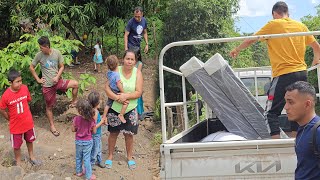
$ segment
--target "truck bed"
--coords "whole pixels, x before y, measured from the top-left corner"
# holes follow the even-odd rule
[[[160,146],[161,158],[161,169],[160,173],[162,179],[293,179],[296,165],[296,156],[294,152],[294,139],[260,140],[235,141],[221,142],[197,142],[209,134],[225,129],[218,119],[210,119],[204,121],[185,131],[175,136]]]

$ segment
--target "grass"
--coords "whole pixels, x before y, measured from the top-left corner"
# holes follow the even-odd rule
[[[152,142],[151,141],[152,146],[160,146],[162,143],[162,136],[161,132],[156,132],[154,135]]]

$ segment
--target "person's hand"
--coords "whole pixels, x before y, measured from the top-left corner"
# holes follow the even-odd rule
[[[55,84],[56,83],[59,81],[59,77],[58,76],[54,76],[56,77],[52,78],[52,80]]]
[[[318,61],[312,61],[312,66],[314,66],[318,64],[320,64],[320,60],[316,60]]]
[[[38,83],[42,85],[45,83],[45,78],[43,76],[41,79],[37,80]]]
[[[129,104],[130,101],[128,100],[126,100],[122,103],[125,105]]]
[[[104,123],[102,124],[108,125],[107,119],[104,115],[101,119],[101,121]]]
[[[144,49],[144,53],[148,53],[148,45],[147,43]]]
[[[240,51],[236,48],[232,50],[229,55],[233,58],[237,57]]]
[[[117,102],[118,102],[122,104],[128,99],[126,94],[124,93],[118,93],[118,97]]]

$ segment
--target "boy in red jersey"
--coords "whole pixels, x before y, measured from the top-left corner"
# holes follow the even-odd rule
[[[29,155],[29,160],[32,165],[40,165],[41,163],[35,159],[33,152],[33,142],[36,138],[34,130],[34,125],[32,115],[28,104],[31,100],[30,93],[26,85],[22,84],[22,80],[20,72],[13,69],[8,72],[8,79],[10,86],[3,94],[0,101],[0,114],[4,117],[9,121],[9,126],[11,137],[12,146],[14,150],[16,165],[21,165],[21,152],[20,148],[23,142],[22,138],[25,139]],[[8,111],[5,110],[8,109]]]

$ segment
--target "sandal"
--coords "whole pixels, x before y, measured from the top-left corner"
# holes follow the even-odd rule
[[[136,168],[136,164],[134,160],[129,160],[128,163],[128,167],[131,171],[132,170]]]
[[[106,166],[106,164],[104,164],[100,162],[101,163],[97,163],[96,165],[101,168],[105,168]]]
[[[60,132],[56,130],[52,131],[54,130],[50,130],[53,135],[57,137],[58,136],[60,135]]]
[[[105,161],[106,167],[107,169],[111,169],[112,167],[112,160],[107,160]]]
[[[29,162],[34,166],[39,166],[43,163],[40,161],[35,159],[33,160],[29,159]]]
[[[85,175],[86,174],[82,172],[77,174],[76,175],[76,176],[81,177]]]

